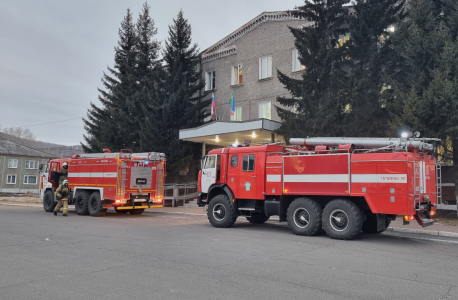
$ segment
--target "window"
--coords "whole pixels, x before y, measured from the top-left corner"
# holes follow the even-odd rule
[[[293,49],[292,52],[292,72],[295,72],[303,70],[306,68],[305,65],[302,65],[299,60],[299,54],[297,49]]]
[[[8,162],[8,168],[17,168],[18,166],[18,160],[16,159],[9,159]]]
[[[37,161],[26,161],[25,164],[25,168],[28,169],[38,169],[39,167],[39,162]]]
[[[263,103],[259,103],[259,118],[271,119],[271,102],[261,102]]]
[[[337,48],[339,48],[343,46],[343,44],[345,44],[350,38],[350,36],[348,35],[344,36],[340,36],[338,42]]]
[[[234,115],[231,115],[231,121],[242,121],[242,107],[237,107],[236,106]]]
[[[231,157],[231,167],[237,167],[238,165],[238,157],[239,156],[235,155]]]
[[[204,169],[209,169],[214,168],[216,167],[216,163],[215,156],[207,156],[204,167]]]
[[[243,158],[243,162],[242,171],[254,171],[255,157],[255,155],[244,155]]]
[[[264,79],[273,77],[272,76],[272,56],[270,55],[268,56],[266,56],[259,58],[259,79]]]
[[[37,176],[25,175],[24,178],[24,184],[37,184]]]
[[[216,75],[215,71],[210,71],[205,73],[206,75],[206,79],[205,77],[206,82],[205,91],[207,91],[215,89],[215,81],[216,83],[215,76]]]
[[[7,175],[7,184],[16,184],[16,175]]]
[[[232,74],[231,85],[235,85],[242,84],[243,82],[243,73],[242,64],[239,64],[232,67]]]

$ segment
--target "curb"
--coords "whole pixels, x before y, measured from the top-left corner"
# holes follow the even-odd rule
[[[417,229],[402,228],[394,227],[390,227],[386,230],[389,231],[397,232],[410,233],[419,234],[436,236],[449,237],[458,238],[458,233],[453,232],[441,231],[436,231]]]
[[[208,216],[205,214],[190,213],[182,212],[173,212],[157,211],[151,211],[145,210],[145,213],[150,213],[167,214],[183,215],[196,216]]]

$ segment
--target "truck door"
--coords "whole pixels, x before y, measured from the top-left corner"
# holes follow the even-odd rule
[[[239,184],[238,189],[238,194],[240,199],[256,199],[257,177],[257,168],[255,167],[257,154],[243,154],[241,160],[242,158],[242,168],[241,168]]]
[[[202,193],[208,193],[209,187],[216,182],[217,168],[217,155],[208,155],[205,159],[203,164],[201,180],[201,189]]]

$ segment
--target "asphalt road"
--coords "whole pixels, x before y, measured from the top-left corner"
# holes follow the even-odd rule
[[[458,299],[458,239],[398,234],[364,235],[354,241],[335,241],[322,234],[315,237],[303,237],[294,235],[283,225],[272,223],[257,225],[239,221],[230,229],[214,229],[204,217],[149,213],[137,216],[110,214],[98,218],[78,216],[72,211],[68,218],[56,217],[37,208],[0,206],[0,299],[236,299],[405,299]]]

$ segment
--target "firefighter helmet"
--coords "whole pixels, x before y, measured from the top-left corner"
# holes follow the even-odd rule
[[[65,162],[63,164],[64,168],[66,166],[68,166],[68,164],[69,163]]]
[[[69,181],[65,179],[62,183],[64,185],[69,183]]]

